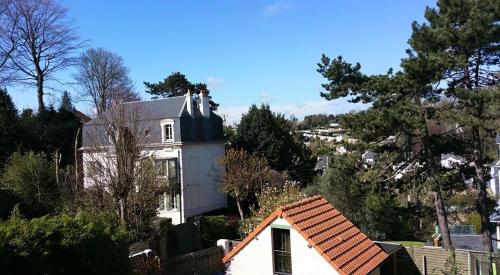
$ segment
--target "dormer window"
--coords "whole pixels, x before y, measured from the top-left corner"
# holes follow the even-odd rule
[[[174,129],[173,128],[173,124],[171,123],[167,123],[169,124],[163,124],[162,126],[162,130],[163,142],[173,142],[173,134]]]

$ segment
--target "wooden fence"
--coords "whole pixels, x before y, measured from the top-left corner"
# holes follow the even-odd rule
[[[191,253],[186,254],[169,259],[166,266],[166,275],[206,275],[213,274],[217,272],[221,272],[225,269],[222,260],[224,253],[222,247],[219,246],[201,250]]]
[[[450,252],[445,249],[438,247],[406,247],[397,253],[397,274],[441,274],[448,269],[447,262],[451,260]],[[498,253],[491,254],[484,252],[456,249],[455,254],[456,263],[460,274],[471,275],[476,275],[499,274],[500,270],[500,257]]]

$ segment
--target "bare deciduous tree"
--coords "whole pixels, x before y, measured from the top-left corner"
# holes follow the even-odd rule
[[[242,149],[238,150],[233,149],[229,149],[218,160],[221,168],[220,175],[222,184],[221,187],[221,191],[233,197],[236,201],[241,219],[244,220],[244,213],[241,204],[243,200],[247,199],[250,194],[254,192],[263,181],[263,174],[267,165],[265,161],[254,155],[253,155]]]
[[[45,107],[43,98],[44,92],[44,86],[48,80],[53,80],[54,73],[69,66],[74,65],[75,58],[73,54],[84,45],[80,42],[78,36],[71,25],[71,21],[67,19],[67,10],[57,3],[51,0],[12,0],[11,4],[5,9],[5,18],[6,26],[12,26],[14,31],[13,34],[13,40],[17,42],[16,46],[11,54],[12,66],[19,72],[19,76],[18,80],[24,83],[36,86],[39,110],[44,110]]]
[[[13,3],[13,0],[0,0],[0,86],[4,85],[14,79],[15,71],[13,68],[12,63],[11,56],[17,44],[16,38],[14,34],[15,32],[15,26],[18,20],[17,14],[12,16],[13,17],[8,16]]]
[[[151,218],[156,217],[158,205],[157,201],[166,184],[155,169],[154,158],[144,147],[147,136],[147,126],[144,122],[148,117],[140,108],[133,105],[121,105],[114,106],[97,118],[91,130],[84,133],[91,144],[85,150],[84,157],[86,181],[86,187],[85,191],[90,200],[91,207],[99,207],[110,209],[115,213],[118,219],[135,237],[140,239]]]
[[[92,101],[96,109],[98,115],[104,112],[112,105],[119,103],[140,100],[138,94],[133,91],[133,85],[131,80],[128,75],[129,70],[125,65],[122,58],[114,53],[101,48],[94,49],[92,48],[81,54],[79,60],[79,71],[74,77],[76,81],[84,90],[82,96]]]

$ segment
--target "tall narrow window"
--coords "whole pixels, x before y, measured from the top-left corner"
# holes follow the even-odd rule
[[[291,257],[290,232],[289,230],[285,229],[272,228],[273,252],[274,270],[274,274],[281,275],[285,275],[292,274]]]
[[[173,140],[173,125],[171,124],[167,124],[163,125],[163,141],[166,142],[172,142]]]
[[[159,201],[159,210],[170,210],[179,208],[180,200],[180,189],[178,177],[177,165],[177,161],[176,157],[171,159],[164,159],[156,160],[155,165],[159,175],[162,179],[162,182],[167,179],[165,192],[160,196]]]

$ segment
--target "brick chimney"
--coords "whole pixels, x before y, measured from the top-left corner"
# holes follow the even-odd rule
[[[208,92],[204,90],[202,90],[200,94],[200,105],[199,103],[201,113],[204,118],[209,118],[210,116],[210,110],[209,103],[210,99],[208,95]]]

